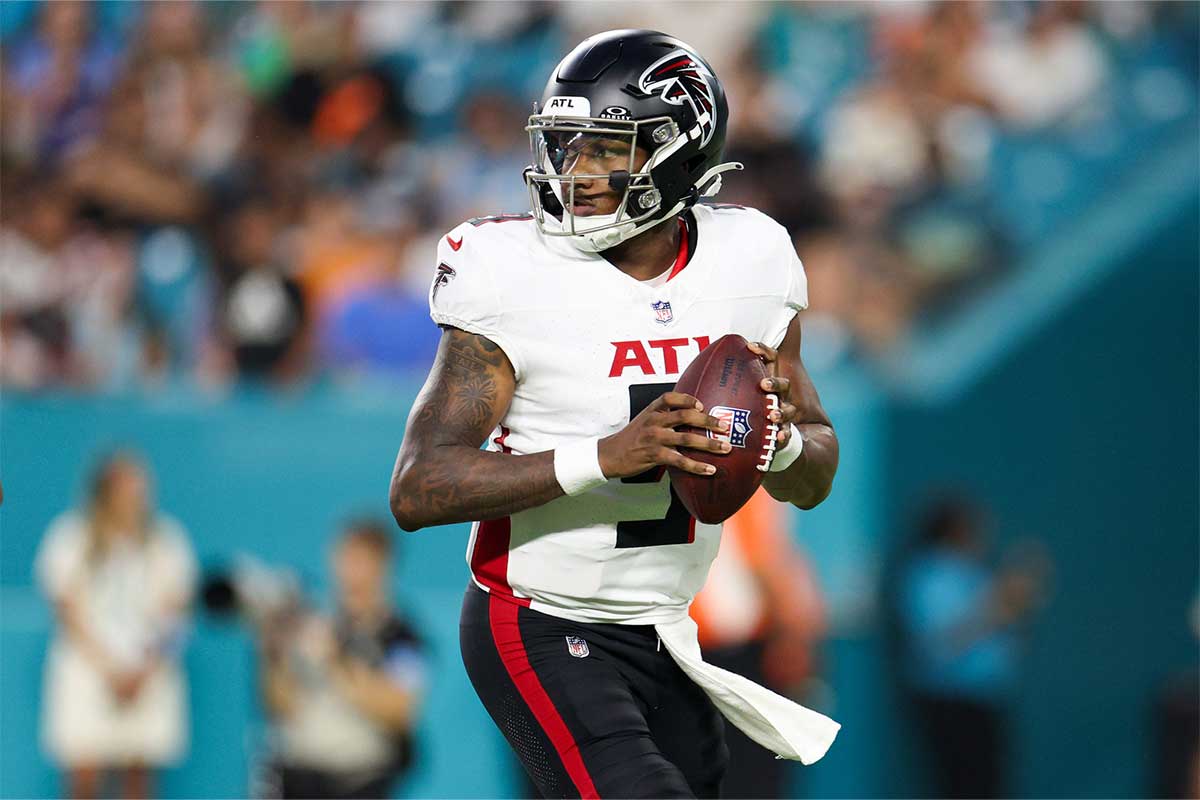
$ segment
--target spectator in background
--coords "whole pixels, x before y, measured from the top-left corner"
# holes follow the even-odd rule
[[[227,167],[242,137],[249,101],[235,81],[232,66],[208,56],[213,49],[211,28],[202,2],[162,2],[147,4],[139,31],[131,44],[128,71],[134,76],[149,112],[150,124],[145,126],[144,135],[148,152],[161,163],[178,165],[188,174],[198,177],[211,177]]]
[[[114,86],[104,106],[97,135],[84,146],[74,148],[62,158],[63,177],[77,198],[87,203],[106,224],[115,227],[129,227],[167,223],[189,223],[197,221],[204,211],[207,199],[201,186],[186,170],[177,153],[155,150],[150,132],[158,127],[157,109],[152,106],[153,96],[147,87],[150,80],[149,64],[140,64],[125,73]]]
[[[389,796],[392,784],[412,766],[416,713],[423,689],[425,668],[421,642],[406,620],[395,610],[390,599],[391,543],[386,527],[372,520],[349,522],[337,542],[331,559],[337,594],[337,611],[332,618],[316,613],[303,613],[292,624],[269,625],[262,631],[264,699],[276,728],[278,747],[275,770],[280,798],[376,798]]]
[[[467,99],[461,114],[463,130],[461,137],[441,143],[440,151],[434,155],[440,173],[435,178],[442,205],[439,211],[442,219],[460,219],[495,213],[527,212],[529,208],[529,193],[520,178],[529,161],[529,140],[524,128],[528,111],[511,97],[497,91],[482,91]]]
[[[941,796],[949,798],[991,798],[1005,796],[1004,771],[1007,759],[1006,707],[1016,682],[1019,656],[1019,627],[1035,608],[1043,592],[1048,566],[1039,549],[1010,557],[1005,566],[995,567],[988,562],[983,510],[969,501],[947,500],[933,504],[926,513],[915,551],[901,573],[900,610],[908,668],[905,676],[922,730],[926,737]]]
[[[796,237],[795,244],[809,280],[812,303],[806,317],[805,360],[812,358],[814,366],[829,367],[857,352],[882,353],[902,336],[914,311],[916,291],[903,258],[884,242],[876,239],[854,237],[844,230],[832,227]]]
[[[225,289],[218,303],[215,336],[207,369],[218,375],[232,370],[242,377],[273,380],[283,382],[297,377],[306,367],[309,324],[308,306],[299,284],[291,274],[277,245],[282,225],[279,209],[264,198],[252,197],[244,200],[232,211],[223,227],[223,254],[219,265],[225,281]]]
[[[88,3],[73,1],[40,4],[36,29],[5,48],[4,94],[8,95],[3,135],[3,148],[27,163],[53,163],[65,152],[94,135],[98,130],[102,105],[118,74],[121,63],[121,54],[115,43],[96,33],[93,24],[94,5]]]
[[[122,451],[101,461],[91,480],[89,503],[84,510],[62,514],[50,526],[37,554],[36,571],[41,586],[55,606],[58,628],[47,658],[43,702],[43,736],[48,752],[68,773],[69,796],[79,798],[99,797],[106,772],[120,773],[122,795],[129,798],[153,796],[152,771],[181,757],[187,742],[187,691],[179,661],[196,570],[184,530],[173,520],[153,510],[148,469],[134,456]]]
[[[78,200],[62,180],[38,180],[32,173],[6,178],[5,189],[24,201],[7,209],[0,227],[0,295],[4,296],[0,316],[0,349],[3,353],[0,377],[7,384],[33,389],[61,385],[93,389],[125,384],[138,370],[138,343],[133,321],[135,270],[131,237],[123,231],[108,229],[80,219]]]
[[[798,137],[786,117],[781,118],[780,109],[789,107],[790,101],[781,82],[765,71],[759,62],[760,54],[753,49],[742,54],[728,82],[728,95],[741,98],[739,114],[730,121],[730,142],[726,158],[745,164],[744,178],[732,179],[722,191],[722,201],[750,206],[770,215],[794,235],[834,223],[834,210],[827,192],[818,184],[811,143]],[[776,179],[785,174],[788,180]]]
[[[1024,24],[1005,24],[1007,20],[999,19],[990,26],[988,34],[970,55],[967,71],[981,93],[1003,121],[1017,128],[1033,129],[1057,123],[1082,107],[1102,85],[1108,71],[1106,56],[1100,44],[1085,24],[1086,6],[1078,3],[1048,2],[1027,7]]]
[[[829,113],[820,156],[819,171],[822,182],[832,194],[846,225],[863,235],[877,235],[884,230],[891,211],[904,196],[913,194],[932,179],[933,164],[929,139],[908,89],[898,79],[886,74],[844,96]]]
[[[369,284],[347,295],[320,323],[319,344],[322,357],[327,367],[342,376],[364,373],[416,374],[428,368],[437,349],[441,331],[428,317],[428,271],[423,259],[417,260],[407,254],[408,241],[400,240],[402,250],[393,258],[393,264]],[[412,274],[419,265],[420,284],[413,280]]]
[[[295,233],[296,274],[318,325],[351,295],[377,282],[398,259],[401,240],[413,224],[419,196],[427,201],[420,187],[428,168],[421,153],[407,146],[407,110],[384,71],[364,68],[335,79],[311,78],[319,90],[307,125],[320,152],[320,169],[300,208]],[[304,81],[293,81],[288,92],[308,98]]]
[[[825,632],[824,609],[812,569],[790,538],[786,508],[760,489],[741,510],[725,523],[720,550],[704,586],[689,610],[698,625],[700,642],[706,660],[787,695],[800,695],[815,672],[815,648]],[[722,796],[732,798],[775,798],[787,796],[787,764],[731,726],[726,725],[726,740],[730,753],[729,767],[721,787]]]
[[[47,181],[38,187],[36,177],[31,174],[18,178],[5,175],[5,196],[21,195],[25,200],[20,205],[6,204],[0,230],[0,296],[4,297],[0,311],[0,375],[6,385],[30,389],[37,388],[65,375],[71,370],[72,353],[70,327],[64,304],[65,293],[59,265],[72,231],[74,204],[58,182]]]

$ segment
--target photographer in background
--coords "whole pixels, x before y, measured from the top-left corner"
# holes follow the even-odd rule
[[[102,796],[106,772],[121,778],[120,794],[131,799],[154,795],[151,770],[178,760],[187,743],[187,691],[179,661],[195,575],[192,553],[183,529],[174,521],[153,511],[148,470],[134,455],[120,451],[100,461],[91,479],[89,503],[85,509],[64,513],[52,522],[39,548],[35,567],[38,580],[56,609],[57,630],[46,661],[43,708],[43,737],[50,755],[68,771],[69,795],[78,799]]]
[[[392,606],[389,596],[392,548],[386,528],[371,519],[347,523],[331,555],[338,603],[334,617],[300,610],[261,629],[263,696],[276,731],[275,789],[282,798],[376,798],[389,796],[392,784],[410,768],[413,758],[413,731],[424,682],[425,663],[420,640]]]

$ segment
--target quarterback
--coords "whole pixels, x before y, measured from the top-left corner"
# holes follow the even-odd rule
[[[467,558],[471,575],[460,618],[462,655],[472,686],[545,797],[716,797],[727,759],[721,715],[782,756],[809,762],[821,757],[837,732],[837,724],[738,676],[703,663],[687,611],[718,549],[721,527],[694,521],[672,491],[665,465],[706,476],[710,468],[680,451],[729,452],[728,438],[676,431],[683,425],[722,434],[726,426],[691,396],[672,391],[676,379],[701,350],[727,332],[743,335],[771,369],[760,389],[779,398],[777,453],[763,483],[775,499],[809,509],[828,496],[837,464],[837,439],[800,359],[800,311],[808,305],[805,274],[785,229],[756,210],[701,202],[719,190],[722,173],[742,166],[721,161],[729,112],[723,90],[708,64],[689,46],[660,32],[622,29],[582,41],[556,68],[528,125],[533,161],[525,173],[533,213],[472,219],[442,238],[429,298],[432,318],[444,330],[435,363],[411,413],[390,484],[391,510],[404,530],[473,520]]]

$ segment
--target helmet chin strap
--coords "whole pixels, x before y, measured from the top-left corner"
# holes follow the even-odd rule
[[[666,213],[656,218],[640,224],[629,222],[617,225],[617,213],[605,215],[592,215],[585,218],[593,227],[612,226],[590,232],[577,233],[567,237],[571,244],[582,252],[597,253],[615,246],[675,217],[689,205],[687,198],[678,202]],[[707,170],[695,183],[699,196],[708,197],[715,196],[721,189],[721,172],[744,169],[744,165],[738,162],[727,162]],[[564,232],[570,232],[570,221],[564,203],[564,213],[559,223]]]
[[[590,225],[599,226],[613,226],[589,232],[576,233],[567,238],[572,245],[583,252],[597,253],[617,245],[640,232],[636,224],[630,221],[618,225],[618,213],[592,215],[585,218]],[[569,232],[571,226],[566,212],[560,222],[563,232]]]
[[[744,165],[739,162],[727,162],[718,165],[705,172],[695,184],[702,197],[709,197],[716,196],[722,187],[721,173],[736,170],[744,170]]]

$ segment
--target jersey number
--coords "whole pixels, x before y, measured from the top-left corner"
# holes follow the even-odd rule
[[[668,486],[670,493],[670,504],[664,518],[617,522],[616,548],[643,547],[689,543],[693,539],[694,521],[672,488]],[[630,420],[635,417],[660,395],[675,388],[673,383],[631,385],[629,389],[630,397]],[[656,483],[664,479],[666,468],[660,466],[631,477],[623,478],[622,483]]]

